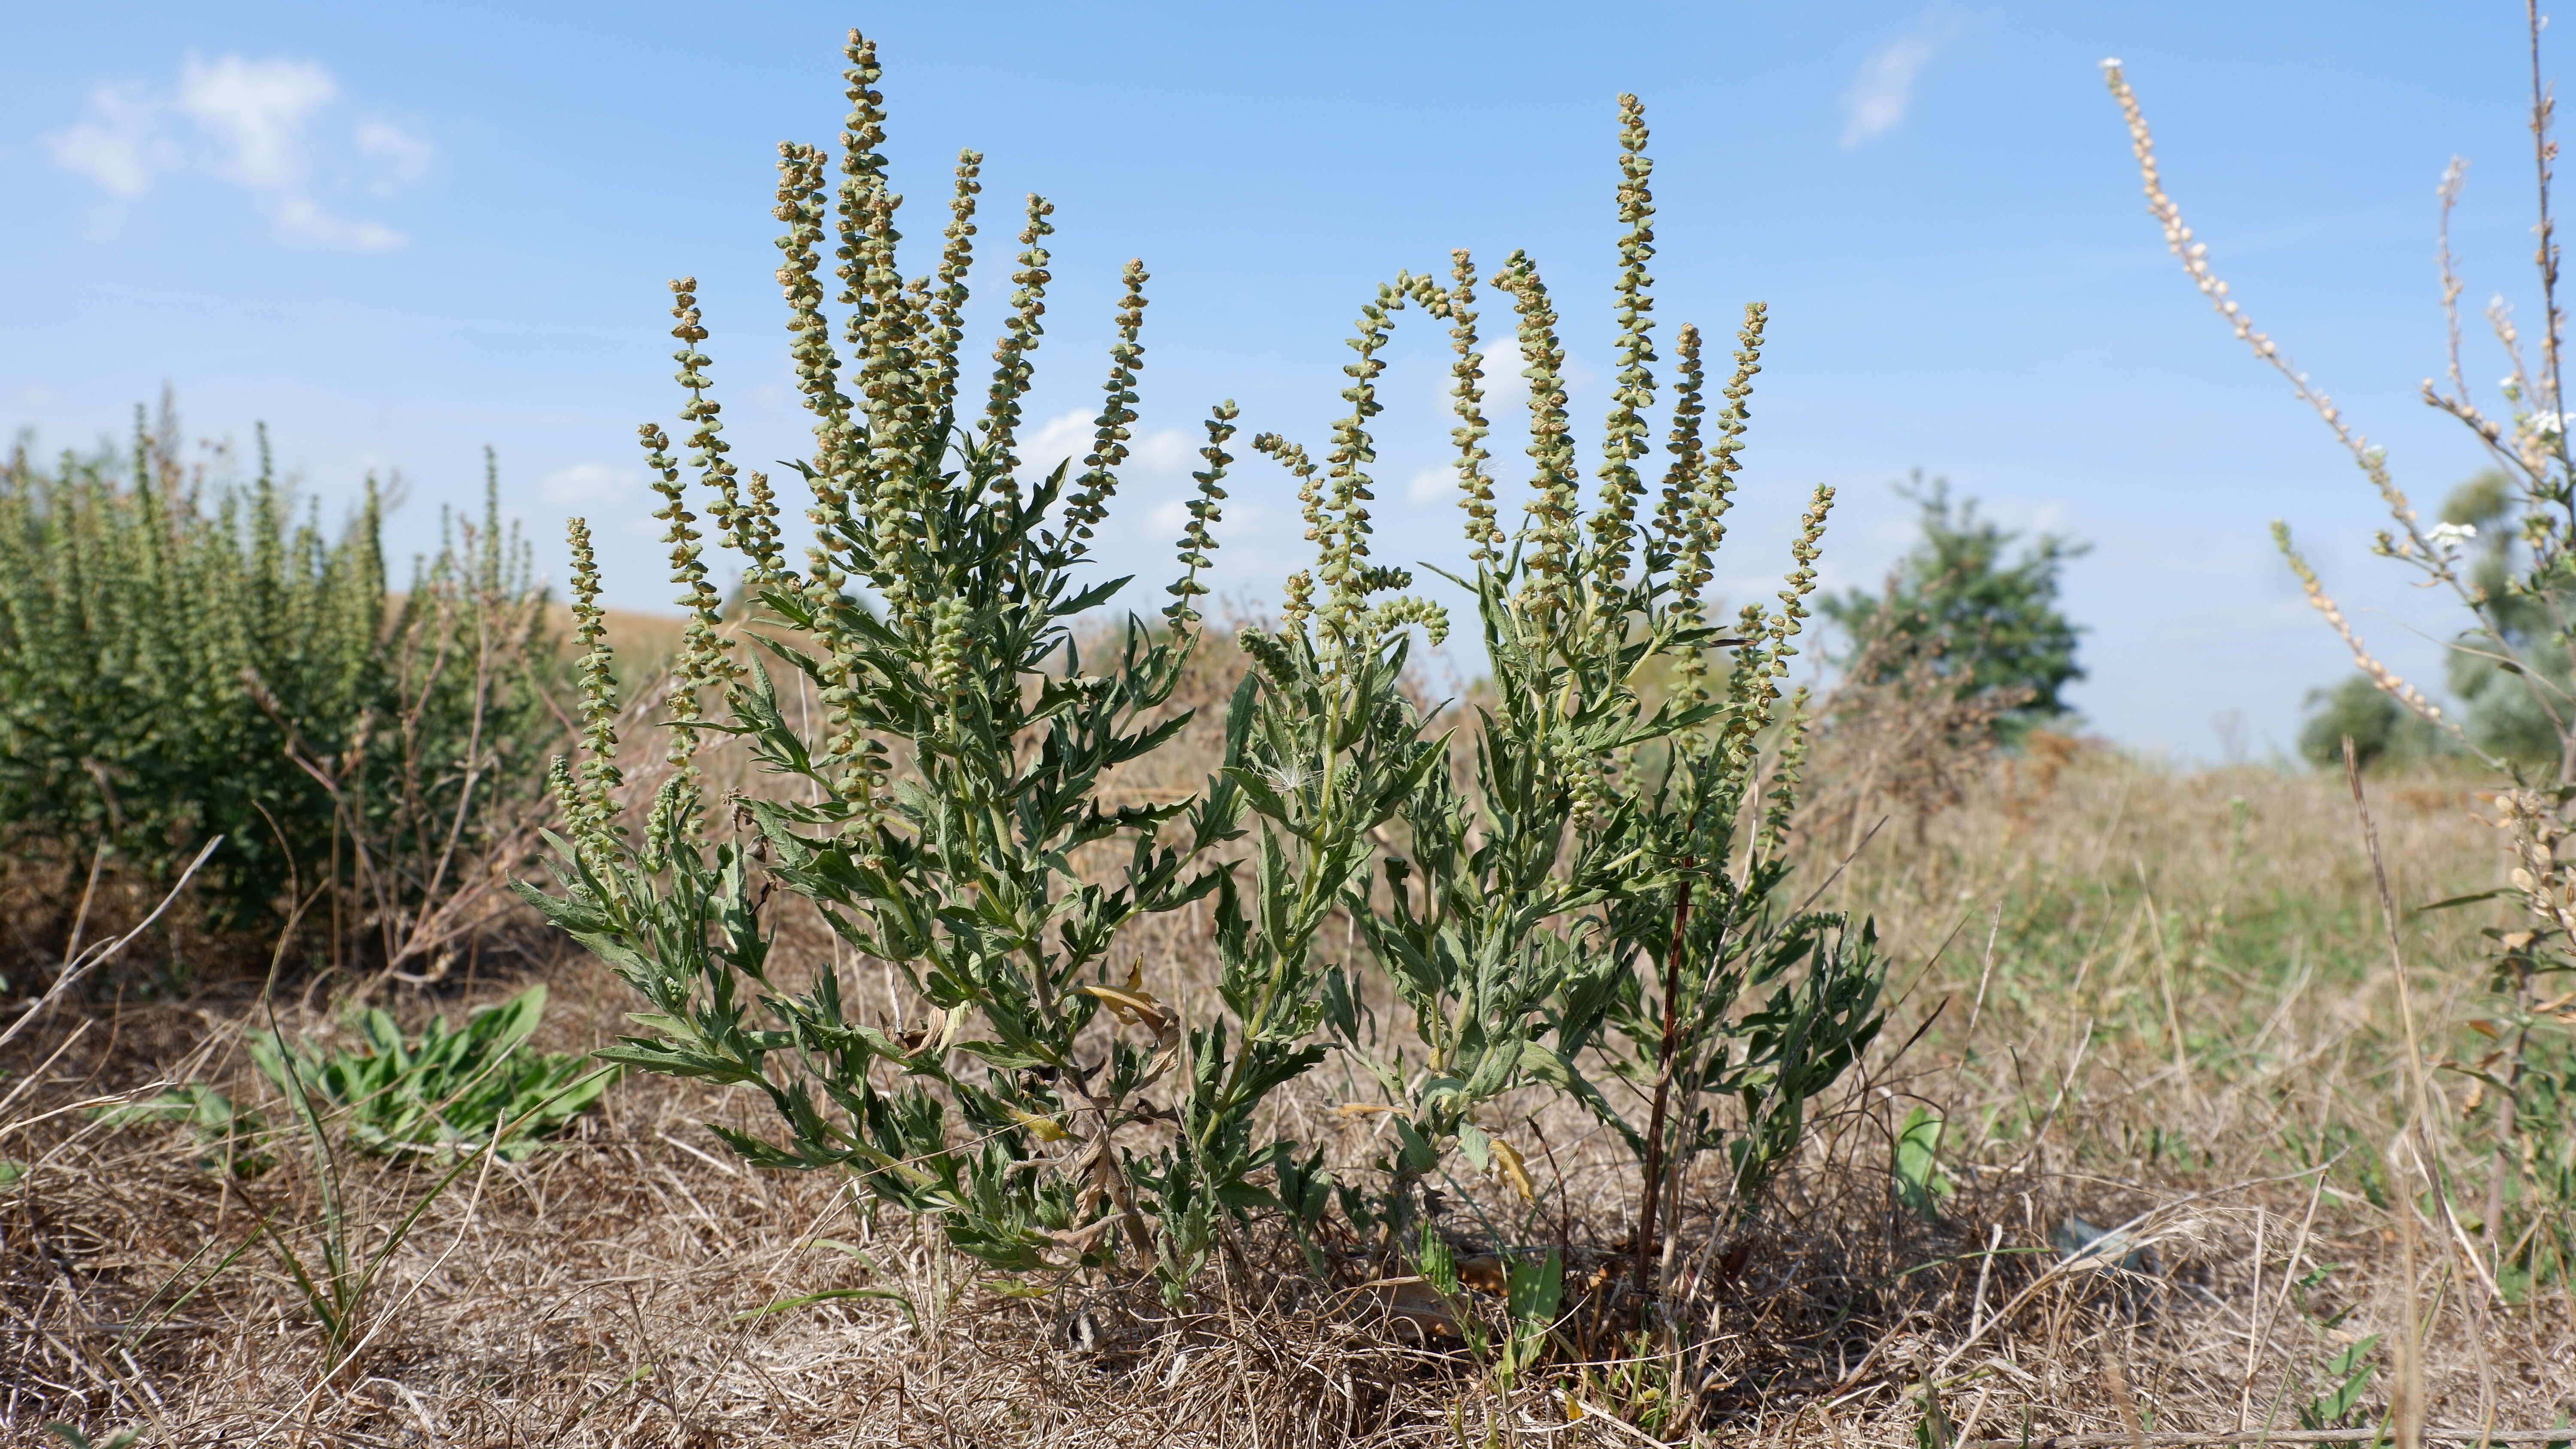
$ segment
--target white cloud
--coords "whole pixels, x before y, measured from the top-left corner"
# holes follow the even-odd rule
[[[388,194],[420,178],[425,173],[435,153],[432,144],[397,125],[380,119],[360,123],[353,140],[359,153],[376,164],[377,171],[368,188],[377,194]]]
[[[1506,327],[1497,335],[1487,335],[1481,342],[1482,399],[1479,406],[1493,432],[1484,445],[1516,457],[1527,442],[1529,379],[1523,374],[1527,364],[1515,335]],[[1577,409],[1588,407],[1598,378],[1579,355],[1569,352],[1557,370],[1559,383]],[[1437,374],[1434,395],[1444,418],[1455,404],[1449,390],[1453,384],[1444,368]]]
[[[1131,458],[1128,466],[1146,474],[1166,474],[1185,473],[1202,465],[1192,438],[1186,433],[1176,429],[1164,429],[1147,432],[1130,440]]]
[[[154,171],[170,165],[171,147],[160,134],[160,106],[141,86],[130,84],[102,84],[91,91],[89,119],[45,139],[57,165],[85,176],[113,195],[130,198],[141,195],[149,187]]]
[[[1902,123],[1910,108],[1919,74],[1956,32],[1956,23],[1934,16],[1911,32],[1877,48],[1864,58],[1844,96],[1845,125],[1840,144],[1849,149],[1892,130]]]
[[[1092,451],[1096,421],[1094,415],[1078,409],[1050,418],[1033,433],[1023,437],[1017,449],[1025,476],[1042,479],[1060,463],[1069,460],[1068,478],[1078,477],[1084,470],[1082,459]],[[1197,461],[1196,450],[1188,434],[1174,428],[1145,432],[1128,440],[1131,456],[1123,471],[1144,478],[1185,475]]]
[[[178,106],[218,148],[217,173],[253,190],[285,192],[302,185],[308,170],[306,124],[313,112],[337,98],[338,87],[327,71],[309,62],[221,57],[208,63],[190,55],[183,63],[177,94]]]
[[[1069,460],[1068,477],[1081,472],[1080,460],[1090,449],[1092,419],[1079,409],[1050,418],[1033,434],[1022,437],[1016,451],[1021,459],[1023,472],[1044,478],[1059,463]]]
[[[1457,470],[1453,467],[1424,468],[1413,474],[1407,483],[1406,496],[1409,502],[1419,506],[1439,501],[1445,496],[1453,496],[1458,478]]]
[[[547,475],[539,484],[539,493],[544,502],[560,505],[588,504],[612,500],[624,493],[630,477],[614,467],[598,462],[581,462]]]
[[[403,233],[378,223],[344,219],[328,213],[308,197],[292,194],[279,198],[274,207],[274,218],[282,237],[343,250],[378,251],[402,246],[407,240]]]
[[[1238,496],[1222,504],[1222,517],[1210,527],[1221,549],[1231,546],[1239,550],[1247,547],[1258,548],[1263,541],[1263,531],[1274,516],[1272,511]],[[1196,499],[1194,495],[1170,498],[1155,505],[1146,516],[1152,535],[1158,539],[1177,540],[1190,525],[1189,505]]]
[[[164,95],[136,82],[108,84],[92,90],[87,118],[45,139],[55,161],[121,199],[139,199],[165,174],[200,174],[228,182],[254,197],[284,241],[338,249],[372,251],[401,246],[404,234],[380,222],[345,217],[326,204],[316,179],[324,161],[354,155],[369,174],[367,190],[386,195],[421,176],[434,153],[429,143],[388,122],[370,119],[345,131],[325,123],[341,95],[337,81],[314,62],[225,55],[208,60],[192,55],[183,60],[176,86]]]
[[[1523,372],[1526,365],[1514,337],[1507,334],[1483,340],[1481,411],[1494,426],[1507,429],[1518,425],[1525,417],[1530,385]],[[1443,408],[1453,405],[1448,393],[1449,380],[1442,379],[1441,396]]]

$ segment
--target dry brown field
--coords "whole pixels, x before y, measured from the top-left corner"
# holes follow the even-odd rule
[[[0,1198],[0,1443],[40,1445],[52,1420],[153,1445],[1125,1445],[1876,1444],[2284,1440],[2325,1402],[2367,1442],[2414,1354],[2432,1427],[2540,1430],[2576,1411],[2576,1332],[2567,1283],[2492,1284],[2481,1220],[2406,1191],[2390,1157],[2420,1075],[2436,1171],[2465,1180],[2496,1148],[2460,1063],[2481,1050],[2483,939],[2505,907],[2411,908],[2492,886],[2507,863],[2467,776],[2371,776],[2367,803],[2398,908],[2393,959],[2356,805],[2340,779],[2285,765],[2186,770],[2051,736],[1975,768],[1957,805],[1890,817],[1873,834],[1823,827],[1799,878],[1827,904],[1873,917],[1891,960],[1888,1029],[1818,1114],[1803,1157],[1750,1222],[1724,1217],[1716,1184],[1693,1183],[1676,1256],[1679,1335],[1654,1352],[1569,1318],[1544,1370],[1505,1384],[1399,1290],[1312,1279],[1287,1253],[1228,1272],[1185,1312],[1166,1312],[1150,1291],[1073,1274],[1029,1279],[984,1271],[896,1212],[867,1209],[833,1177],[748,1169],[703,1124],[756,1125],[765,1105],[686,1081],[629,1076],[558,1147],[463,1175],[384,1260],[350,1366],[328,1374],[313,1319],[276,1253],[235,1249],[265,1230],[313,1246],[331,1222],[310,1158],[288,1150],[255,1180],[207,1171],[185,1132],[102,1126],[92,1108],[188,1079],[263,1101],[240,1045],[262,1016],[247,976],[158,991],[141,967],[10,1045],[0,1089],[0,1154],[26,1167]],[[1444,1183],[1442,1230],[1470,1254],[1558,1248],[1575,1289],[1618,1270],[1635,1196],[1634,1165],[1565,1106],[1534,1096],[1518,1108],[1536,1201],[1480,1179]],[[526,921],[507,922],[433,985],[376,984],[373,998],[414,1022],[545,980],[554,1001],[539,1045],[584,1051],[614,1040],[634,997],[608,970]],[[424,1170],[348,1158],[336,1221],[364,1256],[425,1192]],[[1348,1086],[1328,1063],[1278,1109],[1347,1168],[1367,1161],[1373,1118],[1336,1113]],[[1204,922],[1186,913],[1158,920],[1137,948],[1146,981],[1182,1004],[1208,988]],[[1941,1118],[1933,1212],[1901,1202],[1893,1142],[1916,1111]],[[284,1025],[328,1035],[353,983],[305,977],[274,994]],[[834,949],[815,922],[782,920],[781,955],[810,968]],[[1121,782],[1139,793],[1188,787],[1179,776]]]

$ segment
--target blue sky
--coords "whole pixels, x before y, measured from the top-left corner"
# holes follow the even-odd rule
[[[2454,153],[2473,163],[2454,233],[2475,306],[2499,292],[2533,317],[2521,7],[2480,4],[1311,4],[162,6],[12,7],[0,59],[0,273],[11,280],[0,421],[50,447],[92,445],[168,382],[193,436],[245,439],[260,420],[305,489],[336,508],[373,468],[407,480],[396,544],[422,547],[443,504],[475,500],[485,443],[499,449],[507,503],[558,571],[563,517],[592,516],[617,602],[652,608],[666,598],[633,427],[674,413],[665,281],[698,275],[735,455],[755,465],[806,451],[784,352],[769,206],[776,141],[837,135],[841,32],[855,22],[880,40],[909,232],[931,237],[958,147],[986,153],[984,258],[1001,257],[1023,191],[1058,203],[1054,294],[1031,418],[1042,424],[1094,407],[1120,261],[1142,256],[1152,271],[1139,451],[1106,550],[1156,605],[1207,404],[1237,398],[1247,429],[1324,437],[1355,306],[1398,270],[1530,249],[1568,319],[1578,419],[1604,409],[1616,94],[1645,97],[1658,161],[1660,321],[1730,333],[1746,299],[1770,303],[1771,339],[1721,588],[1737,599],[1777,585],[1791,519],[1816,481],[1842,490],[1824,567],[1832,585],[1875,584],[1910,533],[1911,509],[1889,485],[1921,466],[2009,521],[2090,541],[2067,581],[2091,677],[2070,696],[2105,735],[2188,758],[2288,742],[2305,692],[2345,667],[2264,536],[2284,516],[2386,658],[2428,676],[2452,616],[2365,551],[2374,499],[2327,433],[2229,338],[2162,249],[2097,62],[2121,56],[2157,127],[2166,180],[2241,302],[2368,431],[2427,505],[2479,463],[2465,436],[2414,398],[2443,357],[2433,258],[2434,182]],[[1461,551],[1444,463],[1443,339],[1400,325],[1382,429],[1381,557],[1447,563]],[[1301,559],[1284,475],[1239,463],[1216,583],[1255,604]],[[1003,286],[989,266],[971,336],[989,336]],[[2472,333],[2472,383],[2506,370]]]

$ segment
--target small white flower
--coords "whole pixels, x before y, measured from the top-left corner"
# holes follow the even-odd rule
[[[2107,57],[2100,62],[2101,67],[2107,70],[2115,70],[2122,68],[2122,63],[2117,57]]]
[[[2436,525],[2426,532],[2434,553],[2446,560],[2455,557],[2462,542],[2477,538],[2478,530],[2475,524],[2444,522]]]
[[[2532,413],[2524,421],[2525,428],[2535,436],[2552,437],[2560,435],[2564,430],[2562,415],[2554,410]]]

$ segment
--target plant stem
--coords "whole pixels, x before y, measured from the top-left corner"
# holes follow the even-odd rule
[[[1664,1144],[1673,1062],[1677,1044],[1677,1009],[1683,941],[1690,909],[1692,878],[1684,873],[1678,888],[1672,934],[1666,957],[1660,1044],[1645,1154],[1635,1254],[1635,1281],[1638,1327],[1645,1327],[1653,1285],[1656,1234],[1665,1164]],[[1692,865],[1686,857],[1681,864],[1686,873]]]
[[[2498,1105],[2498,1130],[2482,1228],[2490,1281],[2500,1282],[2504,1268],[2504,1251],[2501,1221],[2505,1210],[2506,1178],[2514,1168],[2520,1120],[2521,1092],[2528,1053],[2532,1000],[2531,971],[2527,961],[2515,965],[2514,1003],[2518,1022],[2507,1068],[2506,1088]]]

